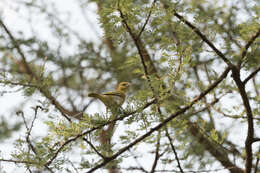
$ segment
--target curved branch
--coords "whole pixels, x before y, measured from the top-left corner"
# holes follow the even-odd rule
[[[206,43],[207,43],[209,47],[211,47],[218,56],[230,67],[232,66],[232,64],[225,56],[221,51],[216,48],[214,44],[210,41],[208,39],[201,31],[187,20],[182,16],[179,14],[174,10],[173,13],[174,17],[175,16],[189,27]]]
[[[251,38],[247,43],[244,48],[243,53],[242,51],[241,57],[238,63],[238,64],[239,69],[242,63],[242,59],[243,60],[247,53],[248,49],[251,45],[256,39],[260,34],[260,27],[258,30]]]
[[[140,38],[140,37],[146,26],[150,18],[152,12],[152,8],[153,8],[157,0],[154,0],[151,7],[148,15],[143,26],[140,31],[137,37]]]
[[[245,173],[249,173],[251,172],[253,156],[252,153],[252,146],[254,135],[254,130],[253,115],[249,100],[246,92],[244,83],[241,81],[240,76],[239,69],[235,66],[233,66],[232,69],[232,76],[238,88],[240,94],[246,111],[248,128],[246,140],[245,142],[246,158]]]
[[[119,117],[115,119],[107,122],[96,127],[94,127],[88,130],[73,137],[68,140],[62,144],[62,146],[55,152],[53,157],[47,162],[46,161],[45,165],[50,165],[53,161],[64,148],[66,146],[72,142],[75,141],[83,136],[85,136],[90,133],[96,130],[103,128],[103,127],[112,123],[114,123],[120,120],[122,120],[138,112],[147,108],[151,105],[156,103],[157,101],[158,100],[154,99],[153,100],[149,102],[142,107],[134,111],[129,113],[125,113],[121,116],[117,116]]]
[[[27,164],[38,165],[39,163],[38,162],[28,161],[15,160],[9,159],[0,159],[0,162],[9,162],[17,164]]]
[[[112,156],[110,157],[106,160],[96,166],[88,171],[88,173],[90,173],[104,166],[111,161],[115,159],[123,153],[128,150],[135,145],[149,136],[154,132],[160,129],[166,125],[169,122],[178,116],[184,113],[189,109],[197,102],[200,100],[217,86],[227,75],[230,70],[230,68],[227,68],[215,82],[211,85],[203,92],[200,95],[193,99],[189,105],[181,109],[164,120],[159,124],[152,128],[146,133],[138,138],[134,141],[128,145],[122,148],[116,153]]]
[[[150,56],[145,48],[145,47],[142,42],[140,38],[135,34],[128,24],[124,15],[121,9],[119,7],[118,10],[122,19],[122,23],[124,24],[126,28],[128,33],[129,33],[135,44],[139,54],[144,68],[145,74],[147,76],[152,74],[156,74],[157,72],[157,71],[150,57]]]
[[[15,60],[13,61],[17,61],[18,65],[20,65],[24,70],[23,74],[24,73],[28,74],[31,78],[31,80],[34,79],[39,82],[41,82],[42,79],[37,75],[36,75],[30,67],[26,59],[25,55],[17,42],[15,38],[4,23],[0,18],[0,24],[7,34],[11,40],[11,41],[14,46],[14,47],[18,52],[22,59],[21,61],[13,59]],[[77,112],[70,111],[65,108],[58,102],[54,96],[52,96],[49,90],[40,86],[37,87],[37,88],[46,98],[50,100],[50,101],[61,113],[67,120],[71,122],[71,120],[67,115],[74,117],[72,116],[79,113]]]
[[[106,160],[106,156],[102,155],[90,141],[85,137],[84,136],[83,140],[90,145],[90,146],[97,154],[98,155],[103,159]]]
[[[259,67],[253,72],[243,81],[243,85],[244,85],[252,78],[260,71],[260,67]]]
[[[180,160],[177,153],[175,148],[172,142],[172,140],[170,136],[167,127],[165,130],[167,138],[168,138],[170,145],[174,153],[176,161],[177,161],[178,166],[181,173],[184,173],[180,163]]]
[[[150,173],[154,173],[158,162],[160,157],[159,151],[160,149],[161,132],[159,130],[157,136],[157,141],[155,153],[155,156],[151,171],[150,172]]]
[[[36,77],[32,70],[31,69],[26,61],[25,55],[24,54],[21,49],[19,45],[18,45],[16,40],[7,27],[1,19],[0,20],[0,24],[3,28],[11,40],[12,43],[17,50],[22,59],[22,62],[26,72],[27,73],[30,75],[33,75],[31,76]]]

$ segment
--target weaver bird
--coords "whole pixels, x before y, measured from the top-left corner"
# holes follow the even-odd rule
[[[127,90],[130,85],[130,83],[128,82],[120,82],[117,87],[115,91],[107,92],[101,94],[93,93],[89,93],[88,95],[89,97],[93,97],[98,99],[104,103],[107,108],[111,109],[116,108],[120,108],[122,104],[123,104],[125,100],[126,94],[125,94]]]

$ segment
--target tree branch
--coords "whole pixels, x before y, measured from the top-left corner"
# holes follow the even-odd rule
[[[164,120],[159,124],[152,128],[145,134],[141,136],[134,141],[128,145],[122,148],[116,153],[112,156],[110,157],[106,160],[89,170],[88,173],[90,173],[105,165],[109,162],[113,160],[123,153],[128,150],[135,145],[149,136],[154,132],[160,129],[173,119],[182,114],[192,107],[196,102],[200,100],[207,94],[217,86],[227,75],[230,70],[230,68],[227,68],[215,82],[211,85],[203,92],[200,95],[193,99],[191,103],[187,106],[181,109]]]
[[[23,120],[23,122],[25,126],[27,131],[26,133],[27,133],[26,137],[26,141],[28,145],[28,155],[30,155],[30,150],[34,151],[32,152],[34,153],[39,160],[39,163],[35,165],[39,165],[41,161],[41,158],[39,157],[37,157],[38,155],[38,153],[36,149],[33,145],[30,139],[31,132],[35,121],[37,116],[37,113],[39,108],[43,110],[44,109],[40,106],[35,106],[37,107],[33,110],[35,110],[35,114],[30,127],[27,125],[25,117],[23,112],[21,111],[16,112],[17,115],[21,115]],[[45,168],[51,172],[54,172],[46,165],[44,165]],[[29,167],[28,168],[29,170]]]
[[[152,12],[152,8],[153,8],[157,0],[154,0],[151,7],[148,15],[143,26],[140,31],[137,37],[138,38],[140,39],[140,37],[146,26],[150,18]]]
[[[118,8],[118,10],[122,19],[122,22],[125,26],[127,30],[134,42],[138,50],[139,56],[140,54],[141,61],[143,65],[146,77],[151,74],[156,74],[157,72],[157,71],[146,49],[141,40],[132,30],[128,24],[124,15],[120,8]]]
[[[246,156],[246,168],[245,173],[251,173],[252,163],[252,146],[254,135],[254,131],[253,114],[251,108],[246,91],[245,90],[245,86],[241,80],[240,78],[240,74],[238,68],[235,66],[233,66],[232,69],[232,76],[237,86],[243,102],[244,106],[246,110],[247,117],[248,127],[247,137],[245,142]]]
[[[237,67],[240,68],[241,65],[243,60],[246,55],[248,51],[248,48],[252,45],[250,44],[254,44],[253,43],[260,34],[260,27],[258,30],[251,38],[247,43],[245,46],[241,55],[241,57],[238,63]]]
[[[230,161],[228,157],[228,153],[224,151],[226,150],[220,145],[217,144],[219,143],[212,142],[208,137],[208,136],[205,137],[204,133],[202,133],[197,124],[189,121],[188,124],[190,133],[194,136],[196,136],[196,138],[198,142],[203,144],[203,146],[207,149],[209,153],[217,159],[226,169],[230,169],[230,172],[233,173],[243,173],[243,170],[238,167],[237,167]]]
[[[77,140],[78,139],[83,136],[85,136],[90,133],[96,130],[103,128],[103,127],[112,123],[115,123],[117,121],[122,120],[138,112],[147,108],[151,105],[156,103],[157,101],[158,100],[154,99],[153,100],[147,103],[142,107],[134,111],[129,113],[125,113],[117,118],[113,120],[107,122],[96,127],[94,127],[88,130],[73,137],[68,140],[61,145],[59,149],[55,152],[53,157],[47,162],[46,161],[45,165],[50,165],[52,162],[64,148],[66,146],[72,142]]]
[[[11,41],[15,48],[18,52],[22,59],[22,60],[19,65],[23,66],[24,70],[25,69],[24,73],[28,74],[30,77],[31,75],[31,79],[35,79],[39,82],[41,82],[41,78],[34,73],[31,69],[22,50],[21,49],[14,36],[13,36],[9,30],[0,18],[0,24],[4,29],[7,34],[11,40]],[[70,118],[66,115],[72,116],[77,113],[71,112],[63,107],[56,99],[56,98],[51,95],[50,91],[45,88],[41,87],[38,87],[38,89],[44,96],[50,100],[52,104],[56,107],[67,120],[71,122]]]
[[[158,131],[157,138],[156,150],[155,151],[155,156],[151,171],[150,172],[150,173],[154,173],[158,162],[160,157],[159,151],[160,149],[160,143],[161,137],[161,133],[162,132]]]
[[[253,138],[253,144],[255,142],[259,142],[260,140],[260,138]]]
[[[182,16],[179,14],[174,10],[173,12],[174,16],[175,16],[189,27],[206,43],[207,43],[208,46],[212,48],[217,55],[230,67],[232,66],[232,64],[225,56],[221,51],[216,48],[214,44],[210,41],[208,39],[201,31],[187,20]]]
[[[88,140],[85,136],[83,139],[83,140],[88,143],[93,150],[102,158],[103,158],[105,161],[107,157],[106,157],[99,152],[93,144],[89,141]]]
[[[28,161],[15,160],[9,159],[0,159],[0,162],[11,162],[17,164],[27,164],[38,165],[39,163],[38,162]]]
[[[258,171],[258,167],[259,161],[260,159],[258,158],[257,158],[255,166],[255,170],[254,173],[257,173]]]
[[[171,147],[174,153],[176,161],[177,161],[178,166],[181,173],[184,173],[182,168],[180,162],[178,155],[172,142],[172,140],[169,134],[167,129],[165,130],[166,134],[166,135],[169,141]]]
[[[25,69],[28,74],[34,76],[32,77],[37,77],[34,74],[26,61],[25,55],[24,54],[21,49],[19,45],[18,45],[16,40],[7,27],[1,19],[0,20],[0,24],[3,28],[11,40],[12,43],[17,50],[22,59],[22,62],[25,68]]]
[[[253,72],[242,82],[244,86],[251,78],[252,78],[260,71],[260,67],[259,67]]]

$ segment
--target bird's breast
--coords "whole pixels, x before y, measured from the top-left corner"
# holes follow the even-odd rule
[[[124,98],[117,96],[113,96],[113,100],[117,105],[121,106],[123,103],[124,102]]]

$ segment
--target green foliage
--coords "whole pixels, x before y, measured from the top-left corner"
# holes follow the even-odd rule
[[[36,90],[35,88],[31,87],[30,88],[26,88],[24,91],[25,96],[32,96]]]

